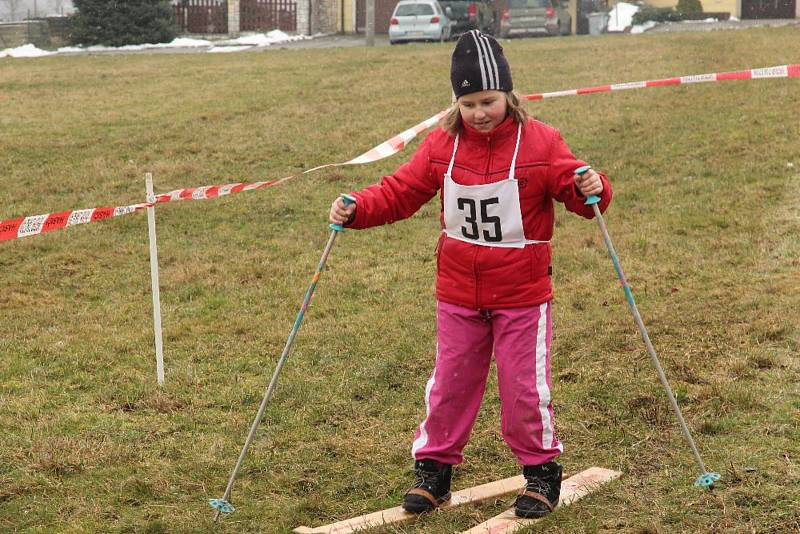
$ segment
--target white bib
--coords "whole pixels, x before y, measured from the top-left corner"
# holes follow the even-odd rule
[[[548,241],[525,240],[520,204],[518,182],[514,177],[516,156],[518,152],[522,126],[519,124],[516,144],[508,178],[495,183],[468,186],[455,183],[451,175],[459,140],[459,135],[455,139],[453,152],[447,172],[444,177],[444,191],[443,195],[445,234],[451,238],[483,246],[524,248],[529,243],[548,243]]]

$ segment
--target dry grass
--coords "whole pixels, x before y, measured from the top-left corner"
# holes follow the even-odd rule
[[[577,506],[560,511],[530,531],[660,533],[685,532],[788,532],[800,529],[800,419],[797,311],[799,302],[800,96],[796,79],[696,85],[557,99],[531,104],[533,114],[560,128],[575,152],[612,176],[617,197],[606,219],[643,316],[707,463],[725,477],[713,494],[690,487],[697,472],[645,353],[595,225],[559,211],[555,245],[554,367],[557,424],[567,450],[562,461],[571,473],[594,464],[622,470],[625,477]],[[368,184],[407,157],[412,148],[389,161],[299,178],[282,186],[205,202],[167,204],[157,209],[168,384],[155,387],[145,217],[139,214],[0,245],[0,530],[47,532],[158,532],[211,530],[209,498],[219,498],[327,237],[326,209],[335,194]],[[318,164],[348,159],[447,105],[450,44],[398,48],[277,51],[262,54],[89,56],[0,61],[0,219],[77,208],[135,203],[143,199],[143,173],[154,172],[157,190],[286,176]],[[433,250],[439,220],[433,202],[409,221],[340,238],[232,497],[239,509],[217,528],[232,532],[278,532],[395,505],[408,485],[410,436],[423,413],[422,392],[434,351]],[[800,52],[797,28],[727,32],[508,41],[517,88],[526,93],[797,62]],[[455,472],[456,489],[515,474],[518,468],[499,436],[496,384],[492,381],[464,463]],[[448,533],[463,530],[509,504],[505,501],[428,517],[384,532]]]

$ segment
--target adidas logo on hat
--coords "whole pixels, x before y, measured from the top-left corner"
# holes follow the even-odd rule
[[[461,35],[452,55],[450,78],[454,94],[457,98],[470,93],[488,90],[507,92],[513,89],[510,66],[503,53],[502,47],[492,36],[484,34],[477,30],[472,30]]]

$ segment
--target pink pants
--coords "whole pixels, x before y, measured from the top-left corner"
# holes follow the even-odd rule
[[[463,461],[462,451],[467,443],[481,404],[493,351],[496,359],[501,407],[501,424],[503,438],[522,465],[540,465],[557,457],[564,449],[555,436],[553,410],[551,400],[550,347],[552,335],[551,311],[549,302],[534,307],[480,311],[438,301],[437,308],[438,345],[435,367],[427,383],[425,391],[426,417],[416,430],[412,450],[414,459],[431,459],[448,464],[459,464]]]

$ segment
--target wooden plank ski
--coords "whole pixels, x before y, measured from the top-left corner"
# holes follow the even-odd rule
[[[419,515],[407,512],[399,506],[322,526],[313,528],[302,526],[295,528],[294,532],[301,534],[345,534],[355,532],[356,530],[380,526],[386,524],[412,520]],[[518,491],[525,485],[525,478],[520,475],[454,492],[449,503],[443,504],[442,509],[450,508],[470,503],[484,501]]]
[[[620,472],[598,467],[592,467],[577,474],[563,481],[561,489],[561,496],[559,507],[567,506],[592,492],[603,484],[621,476]],[[535,522],[539,519],[524,519],[515,516],[513,507],[461,534],[504,534],[511,533],[525,526]]]

